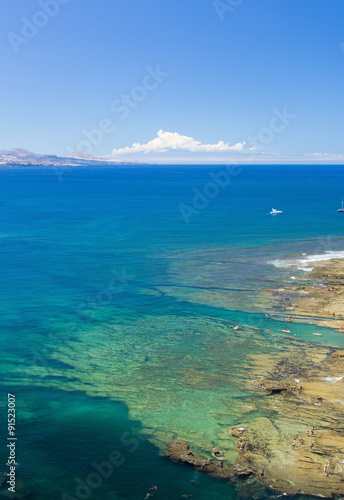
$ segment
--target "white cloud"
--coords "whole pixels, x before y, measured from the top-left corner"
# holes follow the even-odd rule
[[[135,143],[130,147],[121,148],[113,150],[113,155],[123,155],[133,153],[141,153],[145,154],[150,153],[163,153],[172,150],[181,150],[193,152],[215,152],[240,151],[244,149],[246,142],[238,143],[232,146],[220,140],[217,144],[203,144],[199,141],[197,141],[191,137],[181,135],[175,132],[165,132],[162,130],[158,130],[157,137],[145,144]]]
[[[337,162],[335,161],[343,161],[344,159],[344,155],[342,154],[325,153],[321,153],[315,152],[317,153],[310,153],[305,155],[305,157],[309,156],[312,159],[319,161],[320,160]]]

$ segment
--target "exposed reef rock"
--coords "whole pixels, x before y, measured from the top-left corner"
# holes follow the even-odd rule
[[[193,452],[190,449],[188,443],[182,440],[172,440],[168,442],[167,441],[168,451],[165,455],[174,460],[194,466],[196,469],[205,470],[208,472],[215,470],[215,466],[212,464],[211,459],[200,459],[194,456]]]
[[[230,429],[230,435],[240,438],[245,430],[247,428],[243,426],[232,426]]]
[[[237,427],[246,429],[237,442],[239,453],[237,464],[255,471],[260,481],[268,487],[281,493],[286,492],[290,495],[300,493],[330,498],[344,494],[344,351],[309,345],[308,349],[300,349],[297,343],[291,343],[287,352],[271,357],[263,355],[253,355],[250,372],[255,381],[253,385],[262,397],[257,400],[265,411],[271,414],[271,418],[260,417],[258,405],[257,417],[248,423]],[[233,437],[240,434],[231,428],[230,433]]]
[[[344,333],[344,259],[334,259],[323,262],[312,262],[313,269],[303,277],[297,277],[298,281],[302,281],[303,286],[295,286],[287,285],[277,290],[268,290],[265,295],[271,301],[274,309],[292,314],[297,321],[304,321],[307,319],[318,325],[335,328]]]
[[[236,476],[240,478],[245,478],[250,476],[254,474],[254,472],[248,467],[238,464],[233,467],[233,471],[235,475]]]
[[[196,457],[186,441],[180,440],[172,440],[167,442],[168,450],[166,456],[176,461],[190,465],[199,471],[206,472],[223,479],[230,479],[236,477],[242,478],[247,477],[253,474],[253,471],[245,465],[236,464],[234,467],[229,467],[218,462],[214,463],[213,464],[212,459],[202,459]]]
[[[168,441],[168,456],[173,459],[190,465],[199,470],[221,478],[233,481],[248,478],[255,486],[260,485],[281,494],[295,495],[299,494],[319,496],[326,498],[338,498],[344,495],[344,351],[326,347],[308,345],[306,349],[300,347],[300,342],[291,342],[287,350],[276,355],[256,354],[251,356],[251,366],[247,368],[249,384],[257,393],[256,405],[253,411],[246,413],[244,422],[227,428],[228,441],[237,439],[237,458],[232,462],[225,456],[223,462],[196,457],[185,441],[178,440]]]
[[[281,420],[274,422],[266,418],[259,417],[245,430],[245,443],[241,450],[237,463],[234,468],[237,476],[242,477],[248,475],[254,471],[261,482],[267,487],[281,493],[286,491],[289,495],[301,493],[329,498],[336,494],[344,495],[344,465],[342,464],[344,448],[344,437],[335,431],[316,430],[314,436],[304,437],[302,444],[298,439],[294,448],[290,445],[298,433],[287,427],[285,422]],[[323,474],[324,466],[327,466],[328,475]],[[310,448],[310,442],[314,442],[314,447]]]
[[[284,392],[295,393],[302,391],[302,386],[301,386],[293,381],[288,380],[285,380],[281,381],[271,381],[263,382],[265,381],[257,382],[256,381],[255,385],[259,386],[268,391],[271,393],[279,393]]]

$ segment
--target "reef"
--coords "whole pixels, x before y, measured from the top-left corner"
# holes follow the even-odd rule
[[[253,380],[250,384],[257,393],[256,408],[250,415],[248,420],[227,429],[228,440],[237,440],[237,457],[233,466],[225,453],[223,467],[210,458],[210,450],[207,459],[197,457],[185,441],[174,440],[167,443],[168,447],[167,456],[202,471],[223,479],[244,478],[255,476],[262,485],[278,493],[314,495],[326,498],[338,497],[344,495],[344,351],[321,347],[300,348],[299,342],[292,342],[288,351],[269,357],[265,354],[251,355],[251,366],[247,369]]]
[[[257,473],[261,482],[276,491],[291,494],[302,493],[330,498],[334,495],[344,495],[344,427],[343,423],[344,409],[344,351],[320,347],[298,348],[296,341],[286,352],[273,356],[267,372],[265,355],[252,356],[251,376],[256,378],[252,385],[262,393],[258,402],[265,411],[271,414],[271,418],[258,416],[248,424],[241,424],[240,428],[246,427],[238,441],[239,456],[237,462],[244,467],[249,467]],[[264,471],[262,476],[259,471]]]
[[[225,480],[234,481],[239,489],[251,483],[262,488],[268,487],[279,493],[321,495],[328,498],[332,495],[343,495],[344,426],[343,422],[344,398],[344,352],[337,349],[308,341],[311,330],[300,339],[294,337],[295,331],[288,335],[272,332],[274,321],[261,315],[252,316],[231,313],[227,319],[197,314],[193,317],[166,315],[148,315],[143,319],[128,318],[119,323],[116,315],[105,323],[83,325],[75,334],[75,338],[55,343],[44,351],[46,366],[39,366],[26,361],[14,368],[4,379],[21,384],[61,388],[67,391],[83,391],[92,396],[124,401],[128,406],[131,418],[142,422],[142,432],[164,453],[170,458]],[[315,269],[299,282],[290,295],[297,302],[284,302],[284,309],[277,301],[288,296],[288,291],[278,291],[276,306],[281,306],[283,317],[290,314],[293,306],[295,321],[313,321],[313,314],[317,313],[316,321],[327,321],[337,328],[341,325],[341,303],[328,305],[328,298],[341,302],[342,286],[333,276],[343,272],[338,263],[325,264],[334,272],[326,282],[324,267]],[[304,301],[316,304],[316,292],[324,298],[324,304],[309,309],[307,317]],[[312,441],[305,431],[313,426],[315,431]],[[337,339],[342,335],[330,331]],[[326,465],[328,476],[322,475]]]
[[[236,476],[241,478],[250,476],[254,474],[250,468],[244,465],[237,464],[233,467],[229,467],[222,462],[217,463],[213,463],[213,459],[211,458],[206,459],[198,458],[190,448],[189,444],[183,440],[172,440],[167,442],[168,450],[166,456],[173,460],[190,465],[197,470],[208,473],[214,476],[224,479],[229,479]]]
[[[297,320],[301,321],[310,320],[314,323],[322,326],[334,328],[344,332],[344,260],[340,259],[334,259],[329,261],[312,263],[314,268],[304,276],[299,276],[296,280],[296,285],[287,285],[282,288],[270,290],[267,292],[276,310],[291,314]]]

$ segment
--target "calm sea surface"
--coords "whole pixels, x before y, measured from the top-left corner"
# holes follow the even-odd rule
[[[3,415],[0,426],[5,437],[7,392],[17,395],[17,482],[36,499],[143,499],[152,485],[159,485],[153,499],[180,499],[187,492],[195,499],[268,498],[271,494],[255,484],[239,483],[235,488],[163,458],[166,440],[183,438],[202,455],[214,446],[224,449],[229,463],[235,455],[236,442],[229,440],[227,428],[242,421],[241,404],[255,397],[243,383],[249,355],[287,349],[288,339],[278,332],[284,323],[265,319],[265,305],[261,292],[267,288],[279,288],[302,272],[302,261],[318,256],[340,255],[344,248],[344,214],[337,214],[344,191],[344,167],[337,166],[247,166],[231,171],[229,184],[216,187],[213,177],[224,178],[225,167],[187,166],[160,166],[152,167],[75,168],[58,177],[53,170],[17,167],[0,169],[0,292],[1,376]],[[321,337],[311,338],[312,325],[294,324],[293,335],[304,341],[344,346],[344,335],[323,328]],[[1,450],[1,471],[7,472],[5,438]],[[272,207],[285,212],[279,216],[268,215]],[[101,466],[104,477],[99,482]],[[116,465],[108,466],[111,457]]]

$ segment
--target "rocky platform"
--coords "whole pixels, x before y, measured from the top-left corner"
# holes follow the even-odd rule
[[[344,351],[318,346],[303,348],[296,342],[291,342],[290,349],[273,357],[259,354],[251,356],[251,365],[248,369],[251,387],[261,396],[257,398],[256,409],[251,415],[250,421],[228,428],[228,440],[237,439],[237,459],[234,464],[228,463],[225,456],[223,467],[217,460],[211,459],[211,449],[207,459],[196,456],[185,441],[175,440],[168,442],[168,457],[220,478],[230,480],[255,476],[261,484],[280,494],[285,493],[289,495],[301,494],[320,496],[324,498],[341,498],[344,494]],[[324,476],[325,465],[328,472]],[[312,426],[315,432],[311,436]]]

